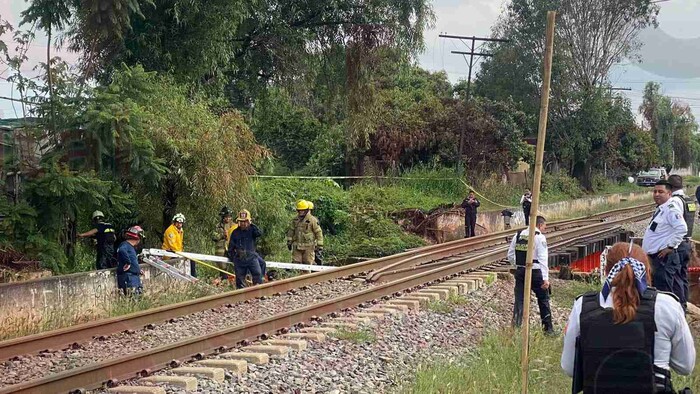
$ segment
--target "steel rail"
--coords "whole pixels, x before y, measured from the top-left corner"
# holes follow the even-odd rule
[[[406,276],[431,270],[440,267],[449,265],[455,262],[453,258],[444,260],[433,262],[422,265],[402,268],[392,271],[383,272],[381,276],[377,277],[376,282],[381,283],[394,281]],[[569,239],[560,241],[548,246],[553,250],[593,238],[601,237],[605,235],[613,235],[620,232],[622,226],[615,226],[615,227],[602,230],[592,234],[586,234]],[[501,260],[507,257],[508,246],[502,245],[491,251],[490,256],[494,259]],[[478,252],[476,255],[481,256]],[[466,257],[470,258],[471,256]]]
[[[314,316],[320,316],[357,305],[434,281],[490,263],[504,254],[503,247],[495,251],[488,251],[466,259],[375,286],[371,288],[263,319],[222,330],[206,335],[155,348],[145,351],[66,371],[43,378],[18,384],[0,389],[0,394],[13,393],[23,394],[36,393],[64,393],[78,388],[87,389],[99,388],[106,381],[132,378],[141,372],[161,368],[169,364],[173,360],[185,360],[203,354],[211,353],[223,346],[227,346],[309,320]],[[595,233],[599,233],[604,226],[615,226],[619,220],[609,223],[600,223],[564,231],[551,237],[556,239],[572,236],[567,240],[558,243],[574,243]]]
[[[6,360],[18,355],[30,354],[49,349],[56,350],[77,342],[87,341],[91,338],[123,331],[140,329],[146,325],[218,307],[222,305],[236,303],[264,296],[268,296],[294,289],[318,283],[371,271],[413,257],[412,261],[419,264],[465,252],[465,248],[476,247],[512,233],[525,227],[519,227],[490,234],[428,246],[389,256],[348,265],[325,271],[308,274],[234,291],[223,293],[116,317],[81,324],[65,328],[7,340],[0,342],[0,361]],[[615,215],[635,209],[644,209],[647,205],[605,211],[597,215]],[[552,222],[552,225],[570,224],[582,220],[587,220],[591,218],[576,218],[562,221]],[[451,253],[445,253],[444,249],[449,249]]]
[[[579,225],[586,223],[601,223],[603,217],[608,217],[610,216],[650,207],[655,204],[644,204],[646,205],[625,208],[603,212],[597,215],[602,219],[584,218],[580,218],[562,221],[553,222],[549,225],[555,232],[565,229],[570,228],[570,226]],[[421,253],[395,262],[387,264],[371,272],[367,275],[367,279],[374,282],[379,280],[385,272],[395,271],[402,268],[409,268],[417,265],[424,261],[424,257]],[[493,233],[492,241],[501,241],[487,246],[491,246],[501,244],[507,241],[506,236],[511,236],[516,232],[525,228],[524,226],[519,228],[511,229]],[[440,259],[454,254],[452,251],[459,247],[455,246],[453,247],[447,247],[439,252],[434,253],[431,255]],[[629,220],[628,217],[623,220]],[[483,243],[486,244],[486,238]]]

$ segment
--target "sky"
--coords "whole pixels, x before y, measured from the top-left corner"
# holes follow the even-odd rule
[[[643,46],[640,52],[643,62],[639,64],[625,60],[612,69],[609,78],[613,86],[633,89],[622,93],[630,98],[633,110],[637,110],[642,100],[643,88],[648,81],[655,81],[662,84],[662,92],[688,104],[697,113],[696,118],[700,118],[700,23],[700,0],[670,0],[659,4],[658,28],[642,31],[639,36]],[[452,82],[467,78],[469,67],[461,55],[450,54],[452,50],[468,51],[467,45],[458,40],[439,38],[439,34],[447,34],[469,36],[490,37],[491,28],[503,10],[506,2],[502,0],[434,0],[433,5],[436,16],[435,27],[425,33],[426,51],[418,58],[420,66],[433,71],[445,70]]]
[[[641,32],[640,39],[644,45],[640,52],[642,63],[638,64],[626,60],[614,67],[610,75],[612,86],[630,88],[630,92],[622,92],[630,98],[634,111],[641,105],[642,92],[645,84],[651,80],[661,83],[664,93],[690,105],[696,113],[700,114],[700,23],[700,0],[670,0],[660,3],[659,27]],[[420,66],[433,71],[445,70],[452,82],[467,78],[467,65],[461,56],[450,54],[451,50],[467,50],[466,45],[457,40],[438,38],[439,33],[470,36],[490,37],[491,27],[503,10],[506,0],[434,0],[432,4],[437,19],[433,28],[425,32],[425,52],[418,57]],[[39,74],[33,68],[46,57],[46,37],[39,31],[28,53],[29,61],[22,71],[31,77]],[[26,7],[26,0],[0,0],[0,16],[16,27],[22,10]],[[0,98],[0,118],[11,118],[21,114],[21,106]],[[18,97],[11,84],[3,79],[8,76],[8,72],[0,67],[0,97]],[[78,59],[76,54],[58,50],[56,54],[70,63]],[[477,62],[474,75],[479,66]]]

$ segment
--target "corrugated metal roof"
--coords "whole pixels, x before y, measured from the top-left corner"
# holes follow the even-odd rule
[[[35,124],[38,122],[38,118],[29,117],[25,118],[14,118],[0,119],[0,129],[5,130],[12,130],[26,126]]]

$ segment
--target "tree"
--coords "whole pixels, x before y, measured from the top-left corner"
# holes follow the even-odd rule
[[[648,82],[644,90],[643,101],[639,109],[659,149],[659,156],[655,164],[665,166],[669,171],[673,168],[674,146],[674,137],[676,117],[674,116],[672,102],[669,98],[660,93],[661,86],[657,83],[653,82]]]
[[[269,147],[285,168],[293,172],[301,169],[306,166],[315,149],[314,141],[323,133],[325,128],[306,108],[294,105],[286,91],[271,87],[264,96],[256,100],[252,120],[252,129],[258,141]]]
[[[589,90],[607,82],[607,77],[611,67],[625,58],[633,57],[641,45],[636,39],[640,30],[650,26],[656,27],[659,8],[652,0],[598,0],[593,2],[586,0],[561,0],[557,30],[566,53],[573,81],[580,89]]]

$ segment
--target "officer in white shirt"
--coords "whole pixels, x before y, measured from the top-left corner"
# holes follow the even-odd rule
[[[652,267],[652,278],[653,286],[662,291],[672,292],[681,300],[686,300],[681,284],[675,284],[679,279],[681,268],[680,256],[677,250],[687,232],[687,226],[682,213],[671,199],[671,186],[665,179],[657,182],[654,188],[653,195],[657,208],[646,230],[643,238],[642,247],[649,257]]]
[[[682,375],[689,375],[694,369],[696,357],[694,342],[682,309],[673,294],[659,292],[646,286],[647,268],[644,252],[638,245],[618,243],[609,251],[606,267],[607,278],[601,291],[587,293],[576,298],[565,331],[563,352],[561,358],[561,366],[568,376],[574,377],[572,392],[583,392],[646,393],[677,393],[672,389],[670,368]],[[622,298],[617,301],[628,316],[632,305],[634,318],[625,322],[615,321],[614,311],[616,307],[614,300],[618,291],[628,295],[631,290],[637,292],[639,299]],[[625,275],[626,264],[632,268],[633,281],[621,281],[616,278],[620,275]],[[653,354],[653,358],[639,357],[638,354]],[[628,286],[621,290],[618,286]]]
[[[546,219],[542,216],[537,216],[534,247],[534,254],[532,272],[531,287],[537,298],[542,325],[545,332],[549,334],[554,334],[549,298],[550,294],[550,289],[548,263],[548,252],[546,238],[543,233],[546,227]],[[508,252],[508,259],[511,263],[516,265],[514,294],[515,299],[512,323],[514,327],[521,327],[523,315],[524,284],[526,269],[526,260],[529,229],[524,229],[516,234],[512,240]]]
[[[676,174],[669,176],[668,181],[671,186],[672,194],[671,200],[682,213],[687,227],[687,232],[678,248],[678,253],[681,267],[677,280],[673,283],[676,287],[680,286],[682,288],[673,291],[682,292],[684,296],[679,298],[685,310],[689,294],[688,267],[691,259],[692,251],[691,241],[694,225],[694,217],[696,209],[695,203],[693,199],[686,196],[683,189],[683,184],[682,177]]]

